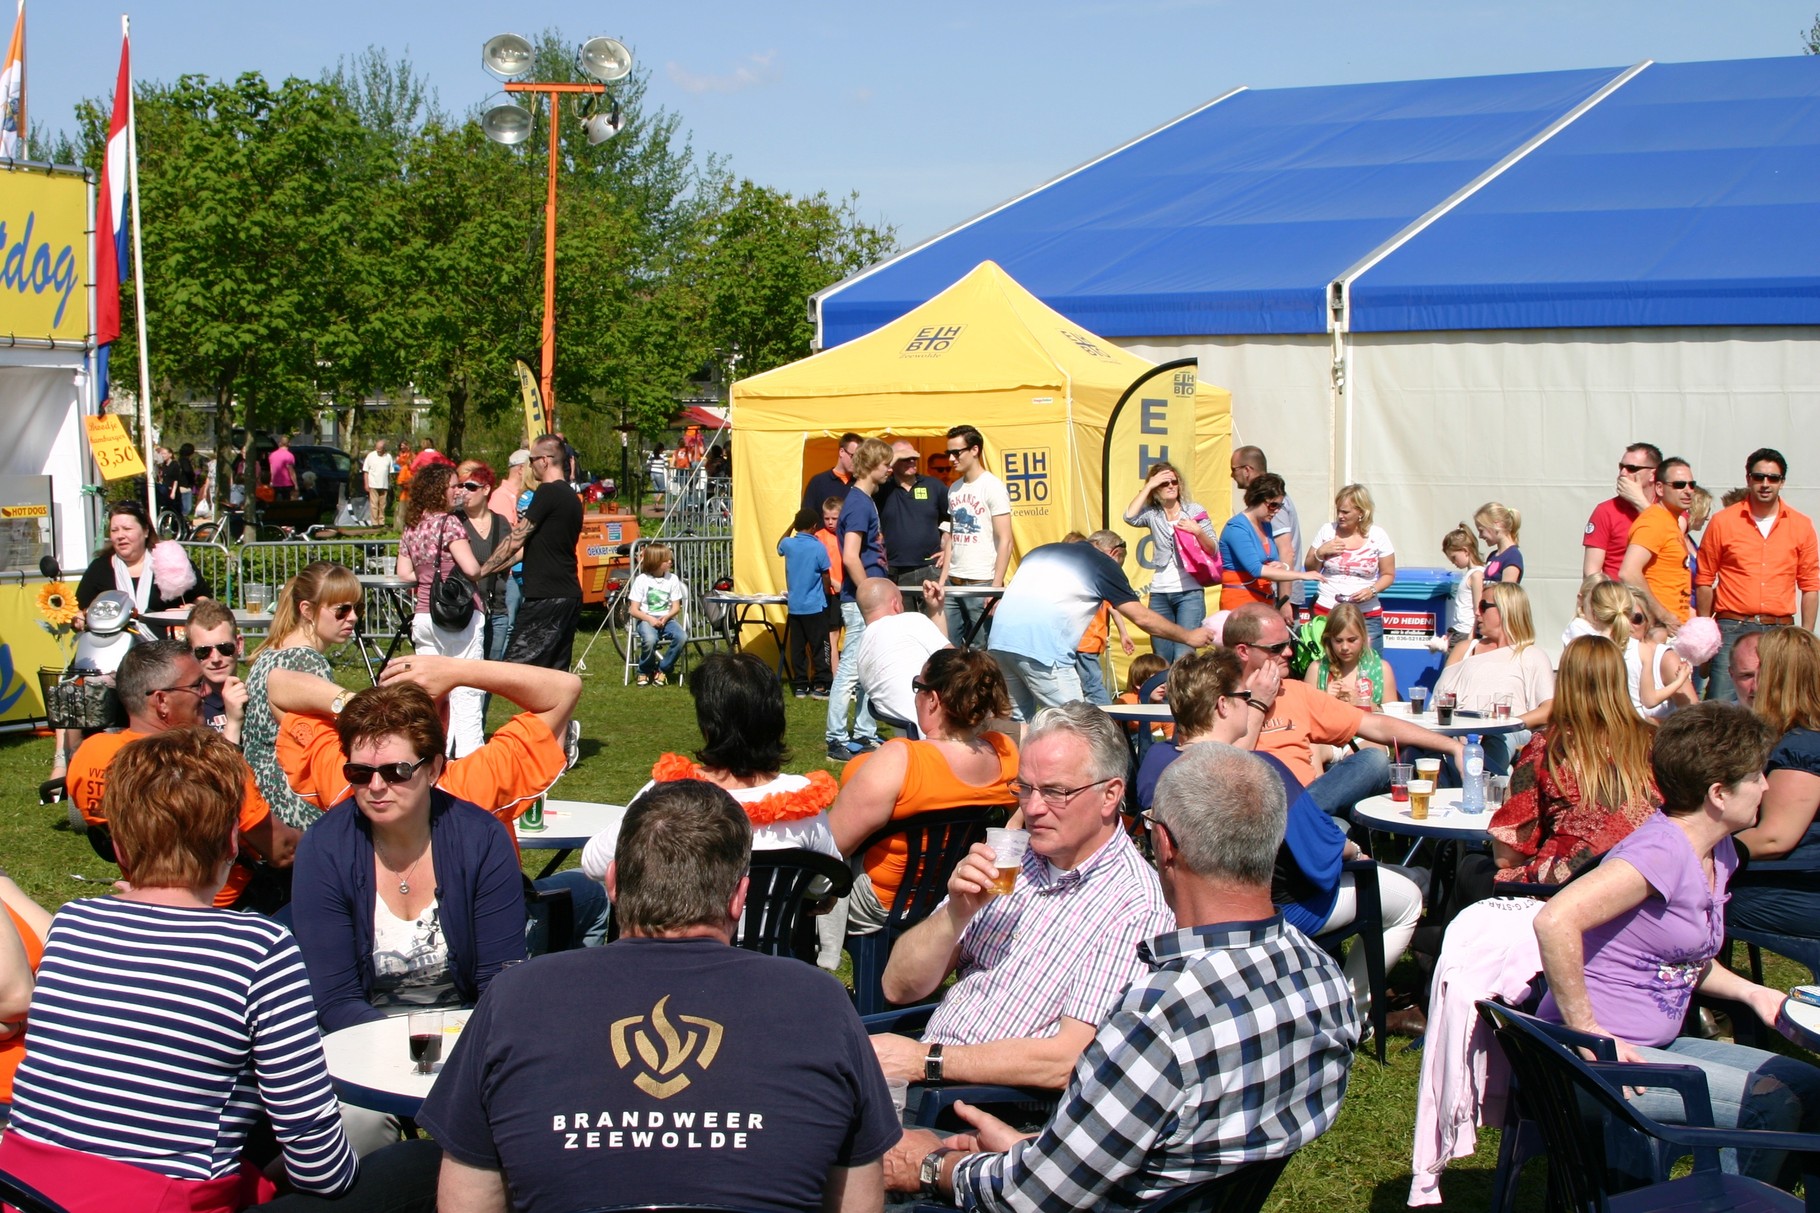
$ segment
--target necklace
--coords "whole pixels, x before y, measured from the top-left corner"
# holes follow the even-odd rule
[[[401,895],[408,895],[411,890],[409,881],[429,849],[427,845],[411,865],[409,869],[402,873],[398,872],[384,857],[375,843],[375,853],[388,875],[397,879],[398,883],[398,890]]]

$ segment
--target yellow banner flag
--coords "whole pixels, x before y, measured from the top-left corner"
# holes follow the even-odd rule
[[[1162,364],[1147,372],[1129,387],[1108,418],[1102,465],[1102,515],[1106,527],[1126,536],[1132,559],[1127,568],[1133,587],[1143,588],[1160,565],[1149,529],[1130,526],[1123,521],[1123,512],[1145,482],[1156,462],[1168,462],[1175,466],[1182,483],[1184,501],[1208,491],[1198,480],[1202,470],[1196,466],[1196,359],[1186,359]]]
[[[514,360],[514,369],[520,383],[526,424],[526,448],[548,430],[544,407],[537,379],[529,366],[523,360]]]

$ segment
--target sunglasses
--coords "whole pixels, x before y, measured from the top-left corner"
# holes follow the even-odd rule
[[[1748,474],[1750,482],[1757,483],[1780,484],[1784,482],[1785,477],[1781,474],[1752,472]]]
[[[147,693],[148,697],[154,693],[170,693],[178,691],[188,692],[201,697],[207,694],[207,680],[200,678],[193,684],[159,688],[155,688]]]
[[[913,678],[910,684],[911,688],[914,692],[935,692],[935,688],[926,682],[920,677]]]
[[[1265,506],[1266,510],[1270,512],[1275,512],[1281,509],[1285,503],[1283,499],[1276,499],[1278,500],[1266,501]]]
[[[352,616],[358,615],[360,608],[358,603],[339,603],[329,608],[333,618],[339,621],[345,620]]]
[[[959,448],[945,448],[946,452],[950,457],[957,456],[964,453],[971,448],[963,446]]]
[[[1478,605],[1480,612],[1484,611],[1498,609],[1496,601],[1490,600],[1483,600]]]
[[[1230,692],[1221,693],[1219,697],[1229,699],[1250,702],[1253,697],[1253,693],[1246,690],[1238,690]]]
[[[1691,478],[1684,480],[1676,480],[1663,482],[1670,488],[1676,490],[1684,490],[1697,487],[1697,482]]]
[[[1292,638],[1275,644],[1254,644],[1247,646],[1277,656],[1284,656],[1292,649],[1295,643]]]
[[[484,491],[486,487],[484,484],[474,481],[467,481],[458,484],[454,487],[471,492],[475,492]]]
[[[1657,465],[1633,465],[1621,462],[1619,466],[1622,472],[1634,475],[1644,471],[1654,471]]]
[[[363,787],[369,784],[372,778],[377,773],[387,785],[398,785],[410,780],[419,769],[431,760],[432,754],[413,762],[402,761],[376,765],[349,762],[343,765],[342,772],[345,779],[354,787]]]
[[[1640,612],[1634,612],[1629,617],[1631,624],[1640,626],[1645,623],[1646,617],[1644,613]]]
[[[192,647],[193,656],[199,661],[205,661],[212,652],[225,657],[237,656],[238,646],[236,642],[219,642],[211,645],[196,646]]]

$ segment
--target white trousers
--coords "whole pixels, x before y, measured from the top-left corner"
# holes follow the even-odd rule
[[[478,659],[484,658],[484,638],[485,614],[476,609],[467,627],[459,631],[450,631],[436,626],[428,612],[418,612],[413,617],[412,638],[416,653]],[[448,728],[450,757],[461,758],[484,744],[484,692],[466,686],[457,688],[450,694]]]

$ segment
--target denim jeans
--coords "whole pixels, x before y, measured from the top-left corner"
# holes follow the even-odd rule
[[[967,641],[968,631],[993,603],[993,599],[948,597],[944,609],[948,627],[948,636],[955,647],[970,647],[983,650],[989,647],[991,624],[989,616],[981,623],[978,632],[969,645]]]
[[[992,651],[990,655],[996,660],[1004,677],[1012,704],[1014,720],[1027,723],[1043,708],[1081,700],[1083,693],[1076,665],[1071,661],[1061,665],[1049,666],[1024,656],[1006,651]]]
[[[659,627],[641,619],[636,621],[636,631],[640,656],[638,667],[640,673],[648,676],[655,671],[668,675],[681,655],[687,637],[679,618],[672,618]],[[668,643],[660,659],[658,653],[660,640]]]
[[[1664,1048],[1643,1047],[1638,1050],[1645,1061],[1696,1066],[1706,1073],[1715,1127],[1811,1132],[1820,1125],[1820,1069],[1796,1059],[1724,1041],[1679,1037]],[[1774,1183],[1785,1159],[1782,1151],[1759,1150],[1743,1152],[1727,1149],[1720,1152],[1721,1169]],[[1631,1101],[1640,1112],[1665,1123],[1677,1124],[1686,1122],[1680,1096],[1673,1089],[1646,1088]]]
[[[579,869],[571,869],[534,881],[534,886],[541,891],[568,889],[571,895],[576,946],[598,947],[605,942],[609,919],[609,904],[604,884],[591,879]],[[548,918],[539,906],[530,917],[527,932],[527,943],[534,956],[548,951]]]
[[[1770,625],[1757,624],[1737,620],[1717,619],[1721,639],[1720,646],[1710,664],[1710,674],[1704,694],[1704,699],[1728,703],[1734,701],[1735,689],[1729,673],[1731,652],[1743,635],[1768,631]]]
[[[828,703],[826,738],[829,743],[877,742],[877,725],[870,711],[869,698],[859,686],[857,659],[865,631],[864,617],[856,603],[842,602],[840,607],[845,636]],[[847,714],[858,703],[850,729]]]
[[[1192,589],[1172,592],[1152,591],[1149,596],[1149,608],[1187,630],[1199,627],[1206,619],[1206,597],[1204,588],[1197,586]],[[1188,646],[1153,636],[1152,645],[1157,655],[1170,663],[1192,651]]]
[[[1376,747],[1366,747],[1334,763],[1306,789],[1317,805],[1331,816],[1349,820],[1352,807],[1360,800],[1389,792],[1389,751]]]
[[[1111,704],[1112,700],[1104,676],[1101,653],[1076,652],[1075,665],[1085,701],[1097,705]]]

